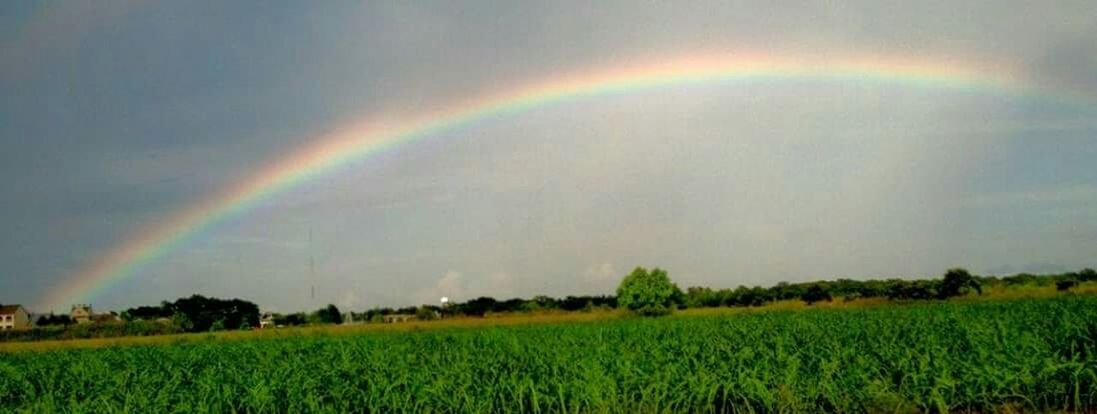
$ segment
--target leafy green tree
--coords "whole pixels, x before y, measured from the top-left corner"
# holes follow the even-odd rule
[[[647,316],[659,316],[669,314],[679,303],[683,302],[684,296],[678,286],[670,280],[665,270],[655,268],[650,271],[638,266],[634,271],[623,279],[617,290],[617,304],[632,311],[638,315]]]
[[[801,296],[800,298],[809,305],[811,305],[817,302],[826,301],[828,302],[832,300],[832,297],[828,287],[823,283],[814,283],[807,288]]]
[[[415,313],[418,320],[428,321],[437,319],[440,314],[438,307],[428,306],[420,306]]]
[[[208,331],[214,328],[214,323],[220,320],[219,328],[228,329],[238,329],[242,326],[258,326],[259,312],[257,304],[238,299],[224,300],[216,298],[208,298],[201,295],[194,295],[188,298],[180,298],[170,305],[170,309],[166,309],[174,318],[179,326],[190,332],[201,332]]]
[[[1089,268],[1085,268],[1078,273],[1078,277],[1080,281],[1097,281],[1097,272],[1093,269]]]
[[[966,269],[960,268],[954,268],[947,271],[938,289],[938,294],[939,298],[944,299],[951,297],[960,296],[966,294],[972,289],[981,294],[981,285]]]
[[[36,326],[42,327],[47,326],[67,326],[71,325],[75,323],[70,317],[69,315],[56,315],[51,312],[49,315],[44,316],[40,318],[36,321]]]
[[[325,307],[320,309],[313,313],[313,318],[317,323],[332,324],[341,324],[343,321],[343,316],[337,307],[333,304],[330,304]]]
[[[195,331],[194,324],[188,316],[184,313],[175,313],[172,319],[172,324],[177,327],[185,331],[190,332]]]

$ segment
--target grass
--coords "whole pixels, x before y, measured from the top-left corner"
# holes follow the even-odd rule
[[[431,321],[414,321],[405,323],[387,324],[322,325],[259,330],[239,331],[222,331],[206,333],[192,333],[150,336],[18,342],[0,343],[0,353],[110,347],[122,346],[171,345],[194,343],[262,339],[295,338],[313,336],[334,336],[389,332],[405,332],[454,328],[470,328],[561,323],[580,323],[615,319],[627,316],[623,311],[611,310],[598,310],[590,312],[550,312],[526,314],[500,315],[483,318],[465,317]]]
[[[246,331],[222,331],[218,332],[86,339],[51,340],[20,342],[0,342],[0,353],[126,346],[138,346],[229,341],[269,338],[294,338],[304,336],[316,336],[349,335],[374,332],[398,332],[456,328],[475,328],[500,326],[531,325],[580,322],[591,322],[616,319],[628,316],[624,311],[595,309],[589,312],[568,312],[556,311],[489,315],[483,318],[469,317],[430,321],[417,321],[393,324],[322,325]],[[821,302],[809,305],[799,300],[788,300],[769,303],[763,306],[750,308],[734,307],[692,308],[674,312],[673,317],[731,315],[778,310],[829,309],[855,309],[885,306],[905,306],[920,303],[912,301],[890,301],[884,298],[869,298],[845,300],[839,298],[829,302]],[[983,294],[951,299],[952,302],[972,302],[1061,297],[1065,293],[1057,291],[1053,283],[1045,286],[1029,285],[1013,286],[997,285],[986,287]],[[1097,282],[1084,282],[1065,295],[1097,295]]]
[[[1097,296],[1073,295],[996,301],[972,300],[891,306],[837,301],[804,311],[791,302],[760,310],[725,309],[690,311],[668,318],[638,320],[614,312],[448,321],[433,323],[182,336],[146,346],[20,351],[0,356],[0,411],[59,412],[169,412],[180,411],[303,412],[548,412],[1003,411],[1092,410],[1097,404]]]

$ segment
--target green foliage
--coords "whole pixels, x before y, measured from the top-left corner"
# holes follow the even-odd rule
[[[129,321],[171,319],[179,327],[188,332],[201,332],[226,329],[238,329],[258,326],[259,313],[257,304],[239,299],[225,300],[196,295],[189,297],[181,298],[173,302],[164,302],[159,306],[142,306],[126,310],[122,314],[123,319]]]
[[[974,278],[966,269],[960,268],[954,268],[948,270],[945,274],[938,290],[938,297],[942,299],[965,295],[973,290],[981,294],[982,290],[979,281]]]
[[[12,330],[0,331],[0,342],[12,342],[54,340],[107,338],[129,336],[150,336],[180,333],[184,332],[180,327],[169,322],[142,321],[95,323],[49,326],[26,330]]]
[[[71,319],[70,315],[56,315],[52,313],[41,317],[36,321],[35,325],[39,327],[60,326],[68,326],[76,323]]]
[[[438,319],[439,313],[437,309],[433,307],[427,306],[420,306],[416,311],[415,316],[416,314],[417,319],[426,321]]]
[[[618,305],[630,310],[639,315],[646,316],[660,316],[668,314],[680,303],[684,301],[684,296],[679,288],[669,278],[666,271],[655,267],[650,272],[641,267],[637,267],[634,271],[623,279],[617,290],[617,301]]]
[[[194,325],[186,314],[179,313],[174,315],[172,319],[172,324],[179,327],[184,331],[190,332],[194,332]]]
[[[139,306],[134,308],[128,309],[122,313],[122,319],[127,321],[142,320],[171,319],[174,315],[174,306],[169,302],[164,302],[159,306]]]
[[[1083,282],[1090,281],[1097,281],[1097,272],[1093,269],[1089,268],[1085,268],[1078,273],[1078,279]]]
[[[1067,291],[1074,287],[1078,286],[1078,281],[1071,279],[1064,279],[1056,282],[1056,287],[1057,291]]]
[[[274,322],[276,326],[293,326],[304,325],[308,323],[308,317],[302,311],[297,313],[285,314],[274,314],[273,316]]]
[[[334,304],[330,304],[316,311],[311,315],[310,320],[312,323],[329,324],[340,324],[343,322],[343,318],[342,314]]]
[[[829,290],[829,286],[825,283],[821,282],[812,284],[803,294],[800,298],[809,305],[810,305],[816,302],[824,301],[828,302],[832,300],[832,297]]]
[[[602,413],[693,412],[1092,412],[1097,406],[1097,297],[1064,296],[1053,299],[971,303],[941,302],[881,308],[754,312],[732,316],[620,319],[595,323],[438,330],[412,333],[301,336],[220,342],[0,354],[0,412],[597,412]]]

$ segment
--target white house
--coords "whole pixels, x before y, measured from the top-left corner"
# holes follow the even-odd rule
[[[261,316],[259,321],[260,325],[260,329],[273,328],[275,327],[275,320],[273,312],[264,312]]]
[[[81,324],[86,323],[92,322],[93,312],[90,304],[78,304],[77,305],[73,305],[70,314],[71,319],[77,323]]]
[[[25,329],[30,329],[30,320],[29,315],[21,305],[5,305],[0,307],[0,330]]]

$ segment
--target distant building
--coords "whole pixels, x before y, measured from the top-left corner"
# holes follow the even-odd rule
[[[71,310],[70,315],[73,321],[79,324],[89,323],[92,322],[93,314],[91,305],[87,304],[76,304],[78,305],[73,305]]]
[[[416,315],[412,314],[391,314],[382,316],[385,323],[399,323],[404,322],[413,321],[418,319]]]
[[[272,328],[276,327],[275,323],[274,314],[270,312],[264,312],[260,318],[259,324],[260,329]]]
[[[0,330],[27,329],[31,328],[29,315],[22,305],[15,305],[8,305],[0,306]]]

